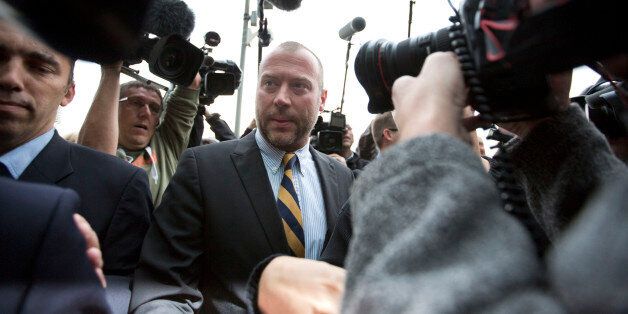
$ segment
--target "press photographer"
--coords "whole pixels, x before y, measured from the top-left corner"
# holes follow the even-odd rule
[[[125,67],[122,62],[111,65],[103,65],[100,84],[79,135],[79,143],[109,154],[116,155],[134,165],[142,168],[147,171],[154,205],[158,205],[169,182],[176,169],[180,154],[187,148],[190,135],[201,99],[203,104],[211,103],[216,96],[233,93],[239,84],[240,71],[236,65],[228,61],[216,61],[207,55],[212,50],[207,47],[199,49],[182,39],[190,36],[194,26],[193,14],[184,2],[176,0],[161,0],[154,2],[146,20],[145,30],[162,36],[160,40],[145,34],[141,47],[138,51],[139,61],[132,58],[124,63],[129,64],[145,60],[149,63],[151,72],[178,85],[162,99],[162,94],[156,84],[147,80]],[[139,80],[119,85],[121,70]]]
[[[478,91],[468,97],[464,81],[471,89],[480,85],[470,84],[465,60],[453,52],[429,54],[413,67],[421,72],[417,77],[402,76],[389,85],[401,142],[371,165],[356,184],[351,204],[354,209],[354,239],[349,250],[347,282],[343,308],[348,313],[429,312],[621,312],[625,309],[628,274],[625,269],[628,252],[625,247],[628,218],[625,211],[628,171],[623,163],[613,156],[605,139],[586,119],[579,107],[568,104],[569,73],[557,73],[568,63],[581,58],[580,51],[564,50],[516,65],[546,74],[554,73],[542,81],[546,88],[532,87],[533,98],[515,101],[522,106],[521,111],[487,98],[488,110],[477,110],[495,120],[522,119],[525,112],[527,120],[503,125],[521,138],[520,143],[510,149],[503,185],[496,187],[470,148],[462,113],[468,99],[478,101]],[[583,4],[591,5],[586,13],[593,18],[613,19],[612,11],[621,12],[617,4],[573,0],[569,1],[530,1],[530,7],[513,16],[522,17],[520,27],[531,21],[549,21],[548,17]],[[503,211],[523,199],[552,243],[540,261],[528,233],[518,221]],[[622,62],[602,62],[607,73],[624,79],[627,73],[626,50],[610,52],[609,45],[598,38],[586,39],[598,44],[582,48],[601,58],[620,53]],[[525,194],[522,199],[515,199],[507,190],[510,179],[522,185]],[[621,36],[619,29],[605,28],[603,37]],[[505,7],[477,8],[478,14],[489,14]],[[542,42],[534,47],[537,51],[548,51],[550,43]],[[567,60],[558,67],[544,67],[561,58]],[[582,23],[575,16],[567,15],[565,21]],[[497,87],[480,80],[485,91]],[[540,95],[544,95],[542,103],[528,103]],[[545,118],[538,118],[539,108],[552,108],[542,114]],[[615,91],[625,100],[626,91],[620,88]],[[473,47],[491,47],[478,40]],[[506,58],[513,47],[504,46]],[[516,76],[530,86],[537,84]],[[572,39],[583,34],[565,34]],[[513,90],[510,95],[520,95],[521,90]],[[582,25],[573,25],[572,29],[580,30]]]

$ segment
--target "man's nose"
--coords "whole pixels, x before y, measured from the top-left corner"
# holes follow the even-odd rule
[[[152,114],[151,113],[150,107],[148,103],[144,103],[146,104],[142,104],[138,109],[138,115],[141,117],[148,117]]]
[[[275,97],[274,101],[275,105],[285,106],[291,104],[290,93],[289,87],[288,84],[282,84],[275,96]]]
[[[0,89],[7,91],[21,91],[24,87],[24,70],[22,64],[16,59],[14,58],[0,64]]]

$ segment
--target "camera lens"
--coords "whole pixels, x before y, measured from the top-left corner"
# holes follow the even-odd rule
[[[158,60],[158,66],[162,73],[169,76],[178,76],[181,72],[185,70],[184,66],[185,62],[185,53],[175,46],[166,46]]]
[[[397,43],[381,39],[368,42],[361,47],[356,57],[354,66],[357,79],[363,87],[369,97],[368,112],[373,113],[381,113],[394,109],[391,98],[391,89],[395,80],[404,75],[411,75],[415,76],[419,73],[427,55],[436,51],[452,51],[449,35],[449,28],[442,28],[436,32],[420,37],[410,38]]]

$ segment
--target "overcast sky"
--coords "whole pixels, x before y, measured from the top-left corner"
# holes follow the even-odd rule
[[[344,74],[347,42],[339,38],[338,30],[357,15],[366,19],[366,29],[353,37],[343,113],[347,114],[347,122],[353,126],[356,139],[374,117],[366,111],[368,97],[357,80],[353,71],[353,61],[360,46],[368,40],[383,38],[396,41],[405,39],[407,34],[409,11],[409,1],[401,0],[376,1],[368,0],[303,0],[300,8],[290,12],[273,9],[264,11],[273,39],[269,48],[264,48],[265,53],[283,41],[293,40],[301,42],[316,52],[322,61],[325,73],[325,86],[328,90],[327,109],[336,109],[340,104]],[[215,60],[229,59],[239,64],[242,39],[243,18],[245,7],[245,0],[214,1],[210,0],[186,0],[187,5],[195,12],[195,28],[190,41],[200,48],[203,43],[203,36],[208,31],[217,31],[223,42],[211,53]],[[78,62],[75,75],[77,93],[73,103],[61,109],[56,127],[62,135],[79,130],[97,88],[100,76],[100,69],[98,65],[85,62]],[[449,25],[448,17],[453,13],[445,0],[418,0],[414,6],[411,32],[412,36],[419,36]],[[241,132],[254,117],[255,95],[257,68],[257,40],[255,37],[246,51],[246,59],[243,71],[243,95],[241,119]],[[219,96],[209,110],[220,114],[234,130],[237,96]],[[597,79],[590,70],[578,70],[574,75],[572,94],[578,93]],[[140,74],[156,81],[161,80],[152,75],[145,65],[138,67]],[[257,0],[251,0],[249,13],[257,9]],[[123,75],[123,82],[131,79]],[[248,25],[254,32],[258,28]],[[214,136],[208,130],[207,136]]]

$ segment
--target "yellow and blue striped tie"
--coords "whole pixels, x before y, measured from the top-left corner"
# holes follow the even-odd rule
[[[277,202],[277,206],[282,219],[284,230],[289,246],[296,257],[305,257],[304,234],[302,224],[302,216],[298,198],[293,183],[293,167],[298,157],[293,153],[286,153],[281,161],[284,166],[284,173],[279,190]]]

